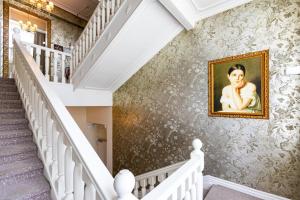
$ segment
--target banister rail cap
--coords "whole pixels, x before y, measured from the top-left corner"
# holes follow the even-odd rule
[[[135,184],[135,178],[133,174],[128,170],[127,169],[123,169],[115,176],[114,183],[114,188],[118,196],[118,199],[133,199],[131,198],[132,194],[131,193],[134,188]]]

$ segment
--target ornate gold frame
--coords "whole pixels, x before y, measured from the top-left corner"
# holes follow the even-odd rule
[[[269,119],[269,50],[264,50],[262,51],[252,52],[250,53],[234,56],[224,58],[210,61],[208,63],[208,82],[209,88],[208,97],[209,95],[208,115],[212,117],[220,117],[243,118],[252,118],[265,119]],[[244,59],[254,58],[255,57],[259,57],[262,59],[261,66],[261,97],[262,111],[261,113],[231,112],[220,112],[214,111],[214,73],[214,68],[216,64],[226,63],[226,62]]]
[[[3,2],[3,78],[8,78],[9,74],[9,8],[11,7],[30,14],[31,15],[38,17],[46,21],[47,21],[47,45],[50,49],[51,47],[51,20],[35,13],[25,9],[9,3],[10,2],[4,1]]]

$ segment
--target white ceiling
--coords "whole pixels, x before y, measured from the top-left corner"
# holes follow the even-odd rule
[[[97,0],[51,0],[54,4],[54,5],[63,9],[77,16],[86,20],[90,20],[89,19],[97,5],[99,1]]]

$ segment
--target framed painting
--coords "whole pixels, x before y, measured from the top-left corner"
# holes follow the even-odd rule
[[[263,50],[263,51],[253,52],[241,55],[233,56],[215,60],[209,61],[208,65],[209,71],[209,75],[208,79],[209,85],[209,110],[208,115],[215,117],[228,117],[251,118],[269,119],[269,50]]]

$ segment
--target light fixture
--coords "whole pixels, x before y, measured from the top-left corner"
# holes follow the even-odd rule
[[[54,7],[54,6],[53,2],[45,0],[29,0],[29,3],[35,7],[40,10],[44,10],[50,13],[53,11]]]
[[[29,32],[36,32],[37,30],[37,25],[32,23],[31,21],[27,20],[25,24],[21,19],[19,22],[19,24],[22,30]]]
[[[33,24],[29,19],[29,14],[27,14],[27,20],[28,21],[24,22],[21,20],[20,19],[19,24],[22,30],[29,32],[36,32],[38,27],[37,24]]]

